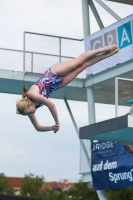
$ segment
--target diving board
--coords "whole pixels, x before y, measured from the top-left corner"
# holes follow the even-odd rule
[[[126,144],[133,144],[133,116],[129,115],[125,115],[115,118],[114,118],[100,122],[85,126],[80,128],[79,131],[79,139],[96,140],[111,141]]]

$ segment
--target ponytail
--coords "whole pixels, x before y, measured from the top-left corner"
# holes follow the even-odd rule
[[[22,86],[23,90],[22,99],[17,101],[16,104],[16,113],[18,114],[22,114],[23,116],[25,108],[29,106],[31,102],[27,95],[27,91],[26,86],[24,83]],[[26,97],[28,98],[25,98]]]
[[[25,84],[22,85],[23,91],[22,98],[28,97],[27,96],[27,89]]]

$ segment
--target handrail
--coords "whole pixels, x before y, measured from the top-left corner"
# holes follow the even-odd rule
[[[52,37],[66,39],[79,41],[83,41],[83,39],[79,39],[66,37],[58,36],[46,34],[40,33],[31,32],[25,31],[24,33],[32,34],[39,35],[47,36]]]
[[[19,49],[8,48],[0,47],[0,51],[2,54],[3,55],[8,53],[9,55],[9,59],[5,59],[3,58],[1,61],[1,69],[6,68],[8,68],[5,61],[8,61],[9,60],[10,64],[12,64],[14,70],[16,66],[15,63],[18,62],[19,62],[19,68],[21,71],[20,67],[23,63],[23,70],[22,68],[23,74],[24,77],[25,73],[25,72],[28,68],[28,72],[29,70],[32,72],[38,73],[38,70],[36,69],[37,63],[36,64],[36,59],[39,59],[39,57],[34,56],[37,55],[41,56],[39,62],[40,62],[43,56],[46,56],[50,63],[56,60],[56,62],[61,62],[65,60],[73,59],[77,56],[84,51],[83,48],[83,42],[82,44],[83,39],[67,38],[69,37],[54,36],[46,34],[34,33],[30,32],[26,32],[24,33],[43,35],[45,39],[46,42],[47,40],[48,39],[44,36],[54,37],[53,38],[58,38],[57,42],[54,44],[58,44],[57,45],[55,49],[57,49],[53,51],[52,48],[47,50],[47,45],[45,49],[39,48],[38,49],[34,48],[35,44],[32,48],[32,43],[31,41],[30,46],[27,46],[27,43],[28,39],[32,41],[34,42],[34,37],[36,36],[27,37],[27,34],[25,37],[26,40],[22,43],[25,47],[25,48],[21,50]],[[71,44],[71,40],[74,40],[74,44],[72,41],[72,46],[70,47],[69,48],[68,44]],[[28,64],[26,59],[30,59],[31,60],[28,60]],[[16,55],[14,60],[14,54],[15,54]],[[23,54],[23,57],[21,57],[21,54]],[[48,41],[50,42],[50,37]],[[54,40],[51,38],[52,42]],[[20,53],[20,57],[18,56]],[[63,40],[66,39],[66,41]],[[13,52],[15,53],[13,54],[12,54]],[[31,50],[33,49],[34,51]],[[77,44],[76,42],[77,40]],[[27,56],[28,54],[28,58]]]
[[[59,57],[60,55],[54,54],[50,54],[37,52],[29,51],[25,51],[25,53],[37,54],[41,55],[54,56]],[[23,50],[19,50],[6,48],[0,48],[0,50],[5,50],[18,52],[22,52],[23,54]],[[65,56],[61,55],[62,59],[63,58],[68,58],[73,59],[76,57]]]

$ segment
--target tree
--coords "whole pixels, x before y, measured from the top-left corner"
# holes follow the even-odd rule
[[[80,183],[75,183],[74,187],[70,189],[66,192],[66,194],[68,198],[71,197],[71,200],[80,200],[78,199],[87,200],[98,200],[98,197],[96,193],[87,183],[79,182]]]
[[[4,174],[5,173],[0,173],[0,194],[14,195],[14,191],[12,186],[11,185],[9,181]]]
[[[56,192],[52,190],[47,189],[47,191],[46,200],[69,200],[66,196],[64,192],[60,191],[61,192]]]
[[[118,200],[119,199],[124,200],[128,200],[133,199],[133,188],[122,188],[118,189],[106,190],[106,193],[108,200]]]
[[[34,176],[34,175],[30,173],[29,175],[25,175],[23,180],[22,180],[20,185],[21,189],[21,196],[26,197],[28,197],[38,199],[45,199],[46,193],[45,195],[45,190],[43,188],[44,181],[44,177]]]

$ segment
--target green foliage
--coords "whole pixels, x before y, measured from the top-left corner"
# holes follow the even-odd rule
[[[8,179],[6,179],[5,175],[2,173],[0,173],[0,194],[14,195],[14,191],[13,188],[10,183]]]
[[[81,200],[79,199],[86,200],[99,200],[97,195],[96,191],[93,190],[91,186],[90,186],[86,183],[81,182],[77,183],[74,184],[74,187],[70,188],[68,191],[64,192],[63,191],[57,192],[43,187],[44,183],[44,178],[43,176],[39,177],[40,176],[34,176],[34,175],[30,173],[29,175],[25,175],[24,178],[25,179],[22,179],[20,187],[21,187],[21,196],[26,197],[42,200]],[[122,188],[120,189],[106,190],[107,199],[110,200],[132,200],[133,198],[133,188]],[[5,173],[0,173],[0,194],[13,195],[14,195],[14,191],[13,188],[10,183],[9,178],[8,180],[4,174]]]
[[[43,177],[38,177],[37,175],[35,178],[33,174],[28,174],[30,175],[25,175],[25,176],[21,183],[21,196],[26,197],[38,199],[43,200],[80,200],[78,199],[87,200],[98,200],[98,198],[96,192],[90,187],[89,187],[87,183],[80,182],[75,184],[73,188],[71,188],[66,192],[61,192],[63,191],[57,192],[56,192],[52,190],[44,188],[43,189],[43,184],[44,182]]]
[[[47,190],[47,194],[45,198],[45,200],[69,200],[66,196],[65,198],[65,193],[61,191],[62,192],[56,192],[52,190]]]
[[[71,200],[80,200],[78,199],[87,200],[98,200],[98,198],[97,194],[87,183],[79,182],[80,183],[76,183],[73,188],[72,188],[67,191],[67,194],[66,192],[68,198],[71,197]]]
[[[124,200],[128,200],[133,199],[133,188],[122,188],[120,189],[106,190],[106,193],[108,200],[118,200],[119,199]]]
[[[34,175],[30,173],[29,175],[25,175],[23,180],[22,180],[20,185],[21,187],[21,196],[26,197],[28,197],[38,199],[45,199],[45,191],[43,189],[44,179],[43,175],[42,177],[36,176],[34,176]]]

